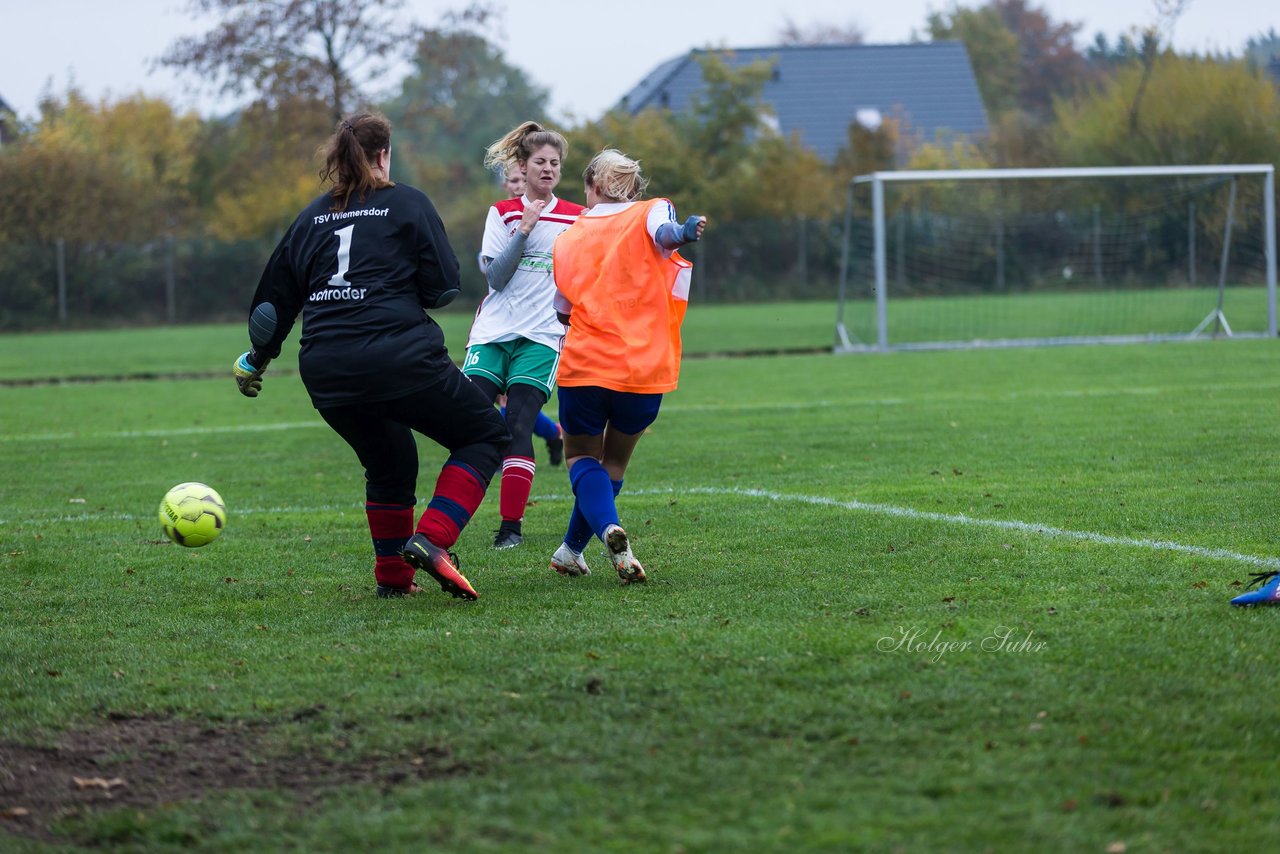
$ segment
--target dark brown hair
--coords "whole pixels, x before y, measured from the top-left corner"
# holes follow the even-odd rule
[[[356,113],[339,122],[333,135],[322,148],[325,163],[319,174],[323,181],[332,181],[334,186],[330,193],[334,200],[331,210],[338,211],[345,210],[352,196],[362,199],[371,192],[385,186],[393,186],[394,182],[381,179],[372,170],[381,151],[390,149],[391,125],[384,116],[371,113]]]

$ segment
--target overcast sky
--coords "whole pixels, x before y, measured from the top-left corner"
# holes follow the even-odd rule
[[[928,13],[953,7],[953,3],[933,0],[701,0],[640,0],[542,0],[520,3],[497,0],[503,13],[505,39],[499,42],[510,62],[551,93],[551,119],[595,119],[660,63],[696,47],[757,47],[775,44],[788,21],[804,29],[819,24],[858,27],[872,44],[904,42],[923,29]],[[194,93],[191,81],[165,71],[149,72],[149,61],[159,56],[176,37],[203,33],[209,23],[184,14],[184,0],[13,0],[3,11],[4,45],[0,52],[0,94],[22,117],[33,117],[42,91],[62,94],[72,82],[93,99],[113,99],[141,92],[208,114],[230,107]],[[1239,53],[1248,37],[1280,27],[1280,4],[1253,0],[1191,0],[1173,32],[1173,43],[1182,51]],[[1081,45],[1101,31],[1111,38],[1156,21],[1156,0],[1032,0],[1031,6],[1046,9],[1054,21],[1082,22]],[[443,10],[461,5],[437,0],[408,0],[408,13],[422,23],[436,23]],[[976,0],[967,0],[962,7],[982,5]]]

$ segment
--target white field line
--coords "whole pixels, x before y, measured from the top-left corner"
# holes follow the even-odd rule
[[[1208,559],[1236,562],[1271,570],[1280,569],[1280,558],[1249,555],[1225,549],[1194,546],[1167,540],[1119,537],[1095,532],[1074,530],[1015,520],[997,520],[919,510],[892,505],[744,488],[689,487],[680,489],[628,490],[626,495],[684,495],[735,496],[779,502],[789,502],[841,509],[862,513],[954,525],[1002,530],[1032,537],[1075,540],[1098,544],[1156,551],[1171,551]],[[13,519],[0,518],[0,525],[66,523],[93,521],[134,521],[155,522],[155,514],[118,513],[112,514],[75,513],[71,514],[54,514]],[[234,509],[233,516],[310,514],[314,513],[363,514],[362,504],[347,504]],[[537,501],[572,502],[572,495],[550,494],[530,496]]]
[[[1194,546],[1167,540],[1121,537],[1086,531],[1080,531],[1015,520],[1000,520],[971,517],[963,514],[948,514],[882,504],[857,501],[844,501],[816,496],[792,495],[765,490],[740,488],[696,488],[669,490],[673,493],[716,495],[739,495],[764,498],[772,501],[793,502],[844,509],[872,514],[966,526],[1006,530],[1027,535],[1074,540],[1157,551],[1173,551],[1205,558],[1238,562],[1271,569],[1280,569],[1280,558],[1254,556],[1223,549]]]
[[[326,423],[317,419],[316,421],[300,422],[280,422],[260,424],[249,424],[127,431],[83,432],[67,432],[32,434],[0,435],[0,442],[45,441],[61,441],[79,439],[123,439],[154,438],[281,431],[327,427]]]

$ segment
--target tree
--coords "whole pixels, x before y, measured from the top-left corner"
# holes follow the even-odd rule
[[[856,120],[848,126],[846,145],[837,153],[834,163],[839,183],[843,185],[856,176],[883,170],[890,170],[896,168],[899,142],[899,131],[897,121],[886,118],[874,127]]]
[[[865,33],[855,21],[842,26],[831,24],[814,24],[807,27],[801,27],[788,18],[780,34],[780,44],[797,46],[820,45],[845,45],[862,44],[865,40]]]
[[[1280,145],[1280,98],[1272,81],[1243,60],[1227,61],[1198,57],[1183,57],[1166,50],[1154,59],[1150,73],[1144,65],[1132,64],[1123,68],[1095,92],[1070,102],[1061,102],[1057,109],[1057,147],[1059,162],[1070,165],[1163,165],[1272,162]],[[1140,114],[1132,111],[1138,92],[1144,85],[1147,91]]]
[[[992,0],[991,5],[1019,43],[1019,106],[1032,114],[1046,118],[1051,117],[1054,97],[1073,93],[1090,77],[1087,62],[1075,47],[1075,38],[1082,26],[1079,22],[1053,22],[1043,9],[1031,7],[1026,0]]]
[[[1280,61],[1280,33],[1272,26],[1266,33],[1260,33],[1249,38],[1244,47],[1244,58],[1259,67],[1265,69],[1273,62]]]
[[[207,127],[202,152],[206,228],[211,236],[224,241],[251,240],[274,240],[304,205],[324,191],[319,176],[320,163],[316,147],[332,130],[326,114],[316,109],[314,102],[285,100],[272,107],[260,103],[252,105],[224,125],[214,124]]]
[[[965,45],[984,104],[989,114],[993,116],[1015,109],[1018,103],[1020,54],[1017,37],[1008,29],[997,10],[992,6],[970,9],[954,6],[948,13],[934,12],[929,15],[927,23],[928,32],[932,40],[959,40]]]
[[[404,0],[189,0],[187,10],[194,15],[214,15],[219,23],[205,35],[181,38],[158,60],[158,64],[214,81],[223,93],[238,96],[249,94],[257,101],[272,107],[286,101],[313,101],[325,104],[334,122],[373,97],[369,91],[395,61],[409,57],[418,42],[419,25],[400,21],[397,13],[404,7]],[[483,21],[490,13],[485,6],[475,5],[459,15]]]
[[[0,162],[0,179],[5,187],[7,203],[0,212],[0,232],[33,240],[108,241],[145,241],[176,233],[190,217],[190,185],[200,120],[194,115],[177,115],[166,101],[137,96],[113,104],[88,102],[78,90],[71,89],[63,101],[50,97],[41,104],[42,115],[31,132],[17,143],[5,147]]]
[[[1054,98],[1074,92],[1091,78],[1087,60],[1075,49],[1074,40],[1082,25],[1076,23],[1054,23],[1043,10],[1029,6],[1026,0],[992,0],[986,5],[972,10],[955,5],[946,13],[931,13],[928,19],[928,30],[933,39],[958,39],[965,43],[988,111],[996,115],[1016,107],[1042,120],[1051,117]]]
[[[499,51],[480,35],[466,30],[431,29],[423,32],[413,59],[413,70],[402,83],[399,94],[382,106],[392,123],[397,147],[392,171],[411,183],[427,189],[440,204],[478,187],[487,192],[495,191],[497,178],[483,168],[483,155],[488,144],[524,120],[533,119],[545,123],[547,92],[531,84],[523,71],[506,63]]]

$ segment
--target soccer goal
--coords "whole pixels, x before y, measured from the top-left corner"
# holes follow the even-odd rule
[[[1272,164],[1247,165],[954,170],[878,172],[853,179],[849,184],[838,289],[835,352],[1172,340],[1214,336],[1254,337],[1277,336],[1275,190]]]

